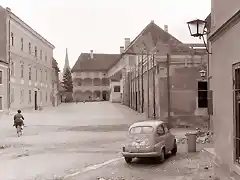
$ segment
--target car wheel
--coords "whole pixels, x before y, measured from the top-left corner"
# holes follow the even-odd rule
[[[158,161],[162,164],[165,160],[166,152],[165,153],[165,148],[162,148],[161,153],[158,159],[160,160]]]
[[[171,151],[172,156],[173,155],[176,155],[177,153],[177,144],[175,139],[174,143],[174,147]]]
[[[129,164],[130,163],[132,162],[132,158],[126,157],[125,158],[125,162]]]

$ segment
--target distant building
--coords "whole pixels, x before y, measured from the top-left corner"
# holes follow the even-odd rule
[[[54,45],[53,45],[35,31],[22,20],[13,13],[9,8],[5,9],[0,6],[0,33],[2,38],[0,38],[0,56],[2,61],[10,65],[10,87],[9,89],[7,83],[9,79],[8,77],[7,68],[4,69],[5,65],[0,66],[3,74],[4,79],[3,83],[5,83],[1,92],[2,92],[0,100],[2,104],[2,109],[8,109],[6,108],[14,109],[33,108],[37,109],[40,106],[48,106],[52,104],[50,96],[52,92],[52,62]]]
[[[120,102],[120,97],[112,97],[110,91],[111,91],[110,84],[114,85],[114,79],[111,83],[108,77],[108,70],[119,60],[120,56],[119,54],[97,54],[92,51],[89,53],[81,53],[81,54],[72,69],[73,83],[73,100],[84,101],[101,100],[99,99],[105,100],[109,100],[113,102],[116,101]],[[113,88],[120,90],[119,83]]]
[[[53,58],[52,63],[53,70],[52,79],[52,92],[51,96],[52,100],[52,105],[54,106],[58,106],[61,102],[60,86],[59,81],[59,74],[60,70],[59,70],[57,61]]]
[[[113,79],[120,85],[120,90],[121,102],[126,105],[139,112],[145,113],[146,117],[172,121],[172,123],[177,125],[181,124],[198,126],[207,125],[208,116],[207,111],[208,106],[207,87],[206,77],[200,77],[200,70],[206,70],[206,52],[203,48],[205,44],[185,44],[169,34],[167,24],[163,29],[158,26],[152,20],[132,42],[129,38],[125,38],[125,48],[121,47],[121,57],[108,71],[108,76],[110,80]],[[169,62],[169,84],[167,78],[167,53],[171,54]],[[194,49],[194,47],[201,47],[201,49]],[[168,119],[169,114],[170,118]]]

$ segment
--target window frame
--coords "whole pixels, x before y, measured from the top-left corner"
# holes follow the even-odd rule
[[[24,102],[24,89],[21,89],[20,94],[20,104],[23,104]]]
[[[24,62],[22,60],[20,63],[20,78],[23,79],[24,77]]]
[[[32,66],[30,64],[28,67],[28,80],[31,81],[32,79]]]
[[[10,70],[10,74],[13,78],[15,75],[15,63],[12,59],[11,61]]]
[[[32,90],[29,90],[28,93],[28,103],[31,104],[32,102]]]
[[[115,85],[113,88],[113,92],[117,92],[121,92],[121,86],[119,85]],[[116,87],[117,89],[115,89]],[[118,88],[119,88],[120,89],[118,89]],[[116,91],[116,90],[117,90],[118,91]]]
[[[24,41],[22,36],[21,41],[21,51],[25,50],[24,49]]]
[[[1,113],[4,109],[4,96],[2,95],[0,95],[0,100],[2,100],[2,102],[0,101],[1,102],[0,111]],[[2,110],[1,108],[2,105]]]
[[[28,44],[28,49],[30,56],[32,53],[32,45],[30,41]]]
[[[44,51],[40,50],[40,60],[42,60],[42,56],[43,52]]]
[[[0,77],[0,86],[4,84],[3,83],[4,75],[3,70],[0,69],[0,73],[2,73]]]
[[[206,83],[207,87],[208,85],[208,84],[207,80],[199,80],[197,81],[198,85],[197,83],[198,88],[197,91],[198,91],[197,98],[198,98],[197,103],[197,107],[202,109],[203,108],[208,108],[208,86],[206,90],[199,90],[199,83],[202,82]],[[200,93],[204,93],[205,91],[206,95],[206,99],[200,99]],[[205,103],[202,103],[205,105],[199,105],[202,104],[201,101]]]
[[[34,54],[36,58],[37,56],[37,51],[38,49],[36,45],[34,48]]]
[[[14,34],[15,33],[11,32],[11,46],[14,46]]]
[[[165,131],[163,125],[162,124],[160,125],[156,128],[156,133],[158,136],[162,136],[165,135]],[[160,134],[158,131],[159,128],[162,128],[163,132],[163,133]]]
[[[35,67],[35,81],[38,81],[38,69],[39,68]]]

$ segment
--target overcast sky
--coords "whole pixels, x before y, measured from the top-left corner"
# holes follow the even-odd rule
[[[210,0],[0,0],[0,4],[5,8],[10,7],[13,12],[44,37],[56,46],[54,52],[54,56],[62,69],[64,64],[65,54],[65,48],[68,48],[70,65],[73,66],[81,52],[89,52],[92,48],[95,53],[119,53],[119,47],[124,44],[124,38],[128,37],[132,39],[136,37],[147,24],[152,20],[161,27],[163,28],[166,23],[169,27],[169,32],[180,40],[187,43],[192,42],[202,42],[190,36],[187,27],[186,22],[197,18],[205,19],[210,12]]]

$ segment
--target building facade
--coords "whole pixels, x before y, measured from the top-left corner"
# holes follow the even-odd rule
[[[8,102],[4,102],[10,106],[7,108],[14,109],[32,108],[36,109],[40,106],[47,106],[52,104],[51,100],[52,86],[52,74],[53,70],[52,65],[53,52],[54,46],[35,31],[12,12],[9,8],[5,9],[0,6],[0,12],[5,15],[1,18],[1,29],[3,33],[1,33],[4,40],[1,41],[1,47],[5,47],[2,51],[6,60],[9,64],[9,73],[5,74],[6,79],[9,75],[10,77],[6,80],[9,81],[10,79],[10,87],[6,86],[8,87],[7,94],[4,95],[9,97]],[[8,46],[5,48],[6,44]]]
[[[165,26],[164,31],[152,21],[142,31],[131,43],[129,38],[125,38],[125,46],[122,52],[121,58],[108,72],[109,79],[114,78],[119,82],[122,95],[122,103],[141,113],[145,113],[147,118],[153,118],[165,120],[171,120],[173,124],[177,124],[197,126],[207,125],[208,118],[207,111],[208,104],[207,89],[207,81],[199,75],[201,70],[206,70],[206,53],[205,49],[195,49],[205,46],[202,44],[184,44],[168,33],[168,26]],[[167,52],[169,55],[169,66],[167,62]]]
[[[210,47],[210,51],[212,54],[210,57],[210,76],[212,77],[210,80],[211,88],[213,91],[213,128],[215,137],[214,140],[214,148],[215,154],[214,163],[216,172],[218,176],[225,180],[236,179],[240,179],[240,114],[239,116],[240,108],[239,104],[240,72],[240,59],[239,61],[240,53],[239,48],[240,44],[240,40],[237,38],[240,31],[240,1],[234,0],[230,3],[227,1],[212,0],[211,19],[211,24],[209,37]]]
[[[120,90],[119,84],[114,83],[114,78],[111,82],[108,76],[108,71],[115,62],[120,58],[119,54],[97,54],[92,51],[89,53],[82,53],[79,57],[72,69],[73,85],[73,97],[74,101],[87,101],[106,100],[110,100],[111,102],[120,101],[120,100],[115,93],[115,97],[111,96],[111,87],[117,91],[118,91],[120,97]],[[114,86],[118,86],[118,88]]]
[[[52,105],[54,106],[58,106],[61,102],[60,86],[59,81],[59,74],[60,70],[59,70],[57,61],[53,58],[52,61],[52,66],[53,70],[52,75],[52,95],[51,93]]]

